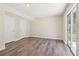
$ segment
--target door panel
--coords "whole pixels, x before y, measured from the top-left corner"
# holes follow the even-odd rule
[[[77,7],[73,8],[71,12],[67,15],[67,43],[71,50],[74,55],[76,55],[76,8]]]
[[[67,43],[70,48],[71,46],[71,13],[69,13],[67,17]]]
[[[72,11],[72,32],[71,32],[72,34],[71,39],[72,37],[71,42],[71,48],[72,52],[76,55],[76,9],[75,7]]]
[[[5,42],[6,43],[16,40],[15,39],[15,35],[14,37],[15,33],[15,29],[14,24],[14,19],[12,15],[5,14],[4,25],[5,29],[4,33],[5,37],[4,36]]]
[[[27,32],[26,27],[26,21],[22,19],[20,21],[20,36],[21,38],[26,37],[26,30]]]

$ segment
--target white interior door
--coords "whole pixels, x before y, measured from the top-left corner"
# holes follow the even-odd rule
[[[4,21],[5,23],[4,22],[5,26],[5,32],[4,30],[5,34],[4,32],[5,38],[4,36],[5,40],[4,42],[7,43],[15,40],[15,36],[13,35],[15,35],[14,31],[15,33],[14,28],[15,30],[14,23],[14,19],[12,15],[10,15],[6,14],[5,17]]]
[[[20,19],[20,38],[26,37],[26,21],[22,19]]]

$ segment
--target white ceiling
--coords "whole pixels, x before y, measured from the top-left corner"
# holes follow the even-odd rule
[[[31,4],[31,8],[27,8],[26,4],[24,3],[9,3],[11,4],[6,4],[9,6],[16,9],[17,10],[31,17],[35,18],[46,17],[51,16],[55,16],[62,15],[67,4],[65,3],[33,3]]]

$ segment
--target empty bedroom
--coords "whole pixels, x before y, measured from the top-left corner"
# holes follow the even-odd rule
[[[79,55],[79,53],[77,52],[79,52],[77,47],[75,46],[79,45],[79,41],[75,41],[77,40],[77,33],[76,35],[77,31],[76,28],[77,24],[77,20],[76,17],[78,12],[79,14],[78,5],[79,4],[73,3],[0,3],[0,56],[74,56]]]

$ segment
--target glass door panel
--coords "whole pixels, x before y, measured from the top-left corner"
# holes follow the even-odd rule
[[[72,11],[72,29],[71,27],[72,31],[71,34],[72,32],[71,38],[72,36],[71,43],[71,48],[72,52],[76,55],[76,9],[75,7]]]
[[[71,46],[71,14],[70,12],[67,16],[67,43],[70,48]]]
[[[67,44],[70,48],[73,54],[76,55],[76,8],[74,8],[67,16]]]

